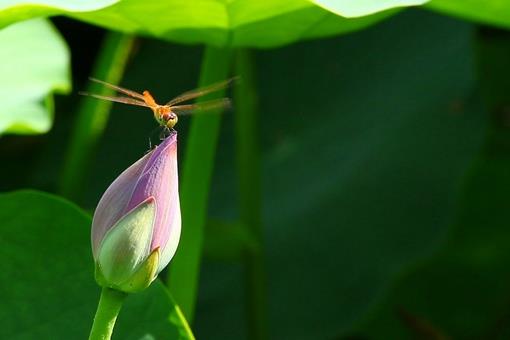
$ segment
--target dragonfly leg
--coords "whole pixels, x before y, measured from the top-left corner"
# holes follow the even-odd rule
[[[160,140],[164,140],[165,139],[169,136],[171,131],[170,130],[169,128],[165,126],[162,130],[160,134]]]

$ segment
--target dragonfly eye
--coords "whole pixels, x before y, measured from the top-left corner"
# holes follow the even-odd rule
[[[168,112],[170,113],[165,113],[160,117],[166,122],[173,120],[176,120],[177,118],[177,116],[172,112]]]

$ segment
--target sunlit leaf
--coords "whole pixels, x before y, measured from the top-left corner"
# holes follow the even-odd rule
[[[36,17],[54,15],[66,12],[83,11],[94,11],[113,4],[120,0],[96,0],[86,1],[72,0],[68,1],[64,0],[37,0],[33,1],[19,0],[3,0],[0,4],[0,27],[19,21]]]
[[[0,31],[0,83],[0,133],[43,133],[48,131],[52,125],[53,111],[51,93],[56,91],[61,93],[70,91],[69,69],[70,57],[69,52],[65,43],[59,34],[49,22],[42,19],[30,20],[12,25]]]

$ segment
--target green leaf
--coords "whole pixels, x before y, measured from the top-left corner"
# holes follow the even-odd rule
[[[455,0],[432,0],[425,6],[428,8],[439,11],[439,12],[464,19],[486,24],[497,26],[504,28],[510,28],[510,1],[502,0],[465,0],[461,1]]]
[[[0,255],[3,260],[0,276],[0,291],[2,291],[2,305],[0,309],[0,339],[83,339],[87,338],[100,294],[100,288],[95,284],[93,271],[94,265],[90,248],[90,229],[91,219],[75,206],[64,200],[52,195],[30,191],[22,191],[0,195]],[[120,313],[114,333],[114,339],[139,339],[150,334],[156,339],[193,339],[191,334],[177,307],[169,296],[161,283],[157,280],[151,287],[141,293],[130,295]]]
[[[53,117],[52,92],[64,93],[70,90],[69,70],[70,59],[69,52],[65,43],[59,34],[49,22],[41,19],[37,19],[16,24],[6,28],[0,31],[0,61],[0,101],[2,105],[0,109],[0,134],[7,132],[25,134],[46,132],[51,128]]]
[[[243,1],[221,2],[212,0],[190,1],[171,0],[167,1],[152,0],[141,2],[137,0],[124,0],[99,10],[85,12],[72,10],[68,7],[50,8],[45,12],[41,9],[32,11],[28,9],[19,12],[13,11],[8,15],[0,14],[0,27],[31,16],[62,14],[113,30],[144,35],[182,43],[203,43],[216,46],[233,46],[274,47],[300,40],[351,32],[369,26],[391,15],[393,11],[386,12],[357,19],[342,18],[306,0],[264,1]]]
[[[358,17],[367,15],[393,8],[421,5],[429,1],[430,0],[354,0],[356,1],[348,0],[309,0],[318,5],[343,17]]]

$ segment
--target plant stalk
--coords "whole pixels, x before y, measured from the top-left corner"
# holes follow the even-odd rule
[[[102,288],[101,294],[96,313],[94,319],[90,335],[88,340],[107,340],[111,339],[116,320],[122,306],[123,302],[127,295],[128,294],[109,288]]]
[[[188,134],[182,176],[180,195],[183,226],[179,249],[173,259],[168,272],[168,284],[169,288],[190,324],[193,320],[196,301],[205,225],[207,216],[208,198],[214,166],[214,162],[221,121],[221,114],[194,115]],[[207,46],[202,63],[199,85],[204,86],[227,78],[229,73],[231,50]],[[222,91],[213,93],[214,98],[223,96]],[[209,100],[213,96],[204,96],[200,101]]]
[[[248,50],[244,49],[237,51],[235,58],[236,72],[242,79],[241,85],[235,88],[234,97],[236,108],[235,122],[236,126],[236,153],[238,180],[240,217],[242,224],[249,228],[257,243],[256,252],[252,249],[245,249],[244,255],[246,294],[246,304],[248,323],[248,338],[254,340],[267,339],[266,298],[266,274],[263,256],[263,237],[261,215],[261,204],[262,200],[261,187],[261,159],[259,145],[259,125],[257,109],[256,82],[254,71],[254,63],[252,53]]]
[[[89,167],[89,162],[93,155],[96,147],[103,134],[107,124],[112,103],[84,96],[79,102],[76,119],[64,162],[58,190],[61,195],[76,201],[80,199],[86,186],[87,174]],[[93,77],[114,84],[118,84],[123,74],[134,44],[134,38],[125,34],[114,32],[108,32],[104,40],[92,72]],[[113,94],[112,90],[98,84],[90,82],[86,92],[109,96]]]

